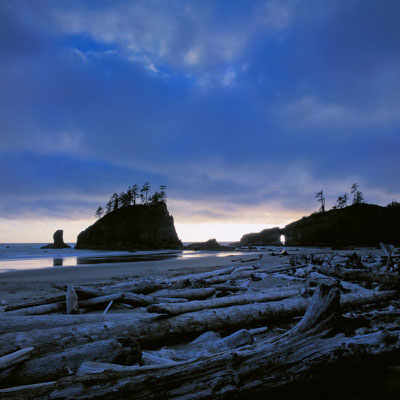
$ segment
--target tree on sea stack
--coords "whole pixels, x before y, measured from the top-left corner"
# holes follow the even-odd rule
[[[95,213],[95,216],[99,219],[101,218],[104,212],[103,208],[100,206],[99,206]]]
[[[320,203],[321,201],[321,206],[319,210],[320,214],[321,213],[325,212],[325,199],[323,195],[323,191],[321,189],[321,191],[316,193],[315,195],[315,199],[316,197]]]

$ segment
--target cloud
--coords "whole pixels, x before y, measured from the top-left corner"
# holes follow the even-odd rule
[[[285,104],[281,109],[285,119],[290,121],[291,124],[313,127],[317,129],[323,127],[358,125],[368,125],[373,124],[380,125],[400,121],[400,105],[393,104],[388,107],[361,108],[345,104],[330,103],[321,101],[317,96],[306,96],[289,104]]]
[[[60,7],[54,11],[55,25],[63,34],[76,35],[88,35],[99,42],[119,47],[121,55],[132,61],[141,63],[153,70],[157,70],[164,66],[193,74],[199,79],[203,79],[204,75],[217,73],[228,65],[233,65],[243,58],[254,40],[260,35],[269,35],[288,28],[294,16],[294,1],[257,1],[251,6],[244,6],[236,2],[229,3],[231,9],[222,25],[217,17],[225,9],[222,5],[211,1],[168,1],[154,0],[150,1],[138,0],[117,2],[110,6],[97,6],[89,5],[77,7]],[[228,78],[225,75],[222,81],[223,86]]]

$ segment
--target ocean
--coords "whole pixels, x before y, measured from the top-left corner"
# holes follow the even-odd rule
[[[2,243],[0,246],[0,272],[19,270],[89,265],[107,263],[120,263],[146,261],[160,261],[168,259],[190,258],[197,257],[217,256],[240,255],[246,253],[239,251],[226,251],[222,252],[210,251],[172,250],[144,251],[138,251],[133,253],[124,251],[108,251],[78,250],[73,248],[76,243],[68,243],[72,249],[41,249],[40,247],[48,243]]]

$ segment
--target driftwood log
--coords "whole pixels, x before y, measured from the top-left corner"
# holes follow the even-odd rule
[[[110,399],[133,398],[137,399],[160,398],[211,398],[215,399],[238,398],[248,395],[255,395],[296,382],[307,380],[311,376],[334,366],[341,366],[355,359],[358,365],[372,363],[381,356],[394,354],[397,358],[400,348],[399,337],[400,331],[385,333],[380,332],[347,338],[342,335],[331,336],[340,327],[341,315],[338,289],[334,287],[322,286],[317,288],[310,304],[301,321],[290,331],[273,339],[255,346],[246,346],[241,349],[221,353],[193,361],[179,363],[168,366],[151,366],[125,371],[118,371],[65,378],[45,386],[23,389],[0,391],[0,395],[5,399],[39,399],[50,398],[65,399],[69,398],[82,399],[94,396],[98,399]]]
[[[131,337],[141,343],[149,343],[162,341],[175,340],[183,336],[197,335],[210,330],[229,330],[262,324],[266,325],[269,320],[283,319],[302,315],[310,304],[310,299],[304,298],[290,298],[285,300],[263,303],[258,303],[192,312],[168,318],[161,319],[156,315],[151,319],[133,315],[129,318],[116,322],[110,321],[82,324],[75,326],[66,326],[57,328],[5,334],[0,336],[0,348],[3,354],[11,353],[17,349],[34,346],[36,352],[43,353],[54,351],[59,351],[67,347],[76,346],[93,341],[102,340],[118,337]],[[341,305],[348,307],[394,299],[397,295],[395,291],[389,291],[366,294],[348,294],[343,296]]]
[[[63,352],[50,354],[28,360],[21,365],[2,372],[0,375],[0,385],[9,387],[11,383],[36,383],[51,380],[56,380],[75,373],[79,367],[84,361],[115,362],[123,364],[127,361],[132,362],[139,361],[141,356],[140,349],[137,344],[129,346],[123,345],[116,339],[99,341],[67,349]]]
[[[213,309],[227,307],[235,305],[242,305],[254,303],[265,302],[280,300],[294,296],[299,295],[299,289],[294,290],[270,291],[262,293],[250,293],[242,295],[238,295],[227,297],[217,298],[200,301],[191,301],[186,303],[176,304],[155,304],[148,307],[147,311],[154,313],[173,315],[175,315],[207,309]]]
[[[344,268],[334,268],[325,266],[321,266],[317,269],[323,274],[333,276],[348,281],[356,281],[375,282],[387,285],[397,286],[400,284],[400,280],[398,275],[394,273],[382,272],[377,272],[371,269],[371,270],[350,269]]]

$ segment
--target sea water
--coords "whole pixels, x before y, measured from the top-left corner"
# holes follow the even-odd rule
[[[67,243],[72,247],[69,249],[41,249],[41,247],[47,243],[0,243],[0,272],[15,270],[20,270],[59,267],[78,266],[107,263],[120,263],[146,261],[160,261],[168,259],[172,259],[213,256],[219,256],[240,255],[245,253],[238,251],[225,251],[221,252],[215,251],[170,250],[144,251],[129,252],[125,251],[111,251],[79,250],[73,248],[76,243]]]

